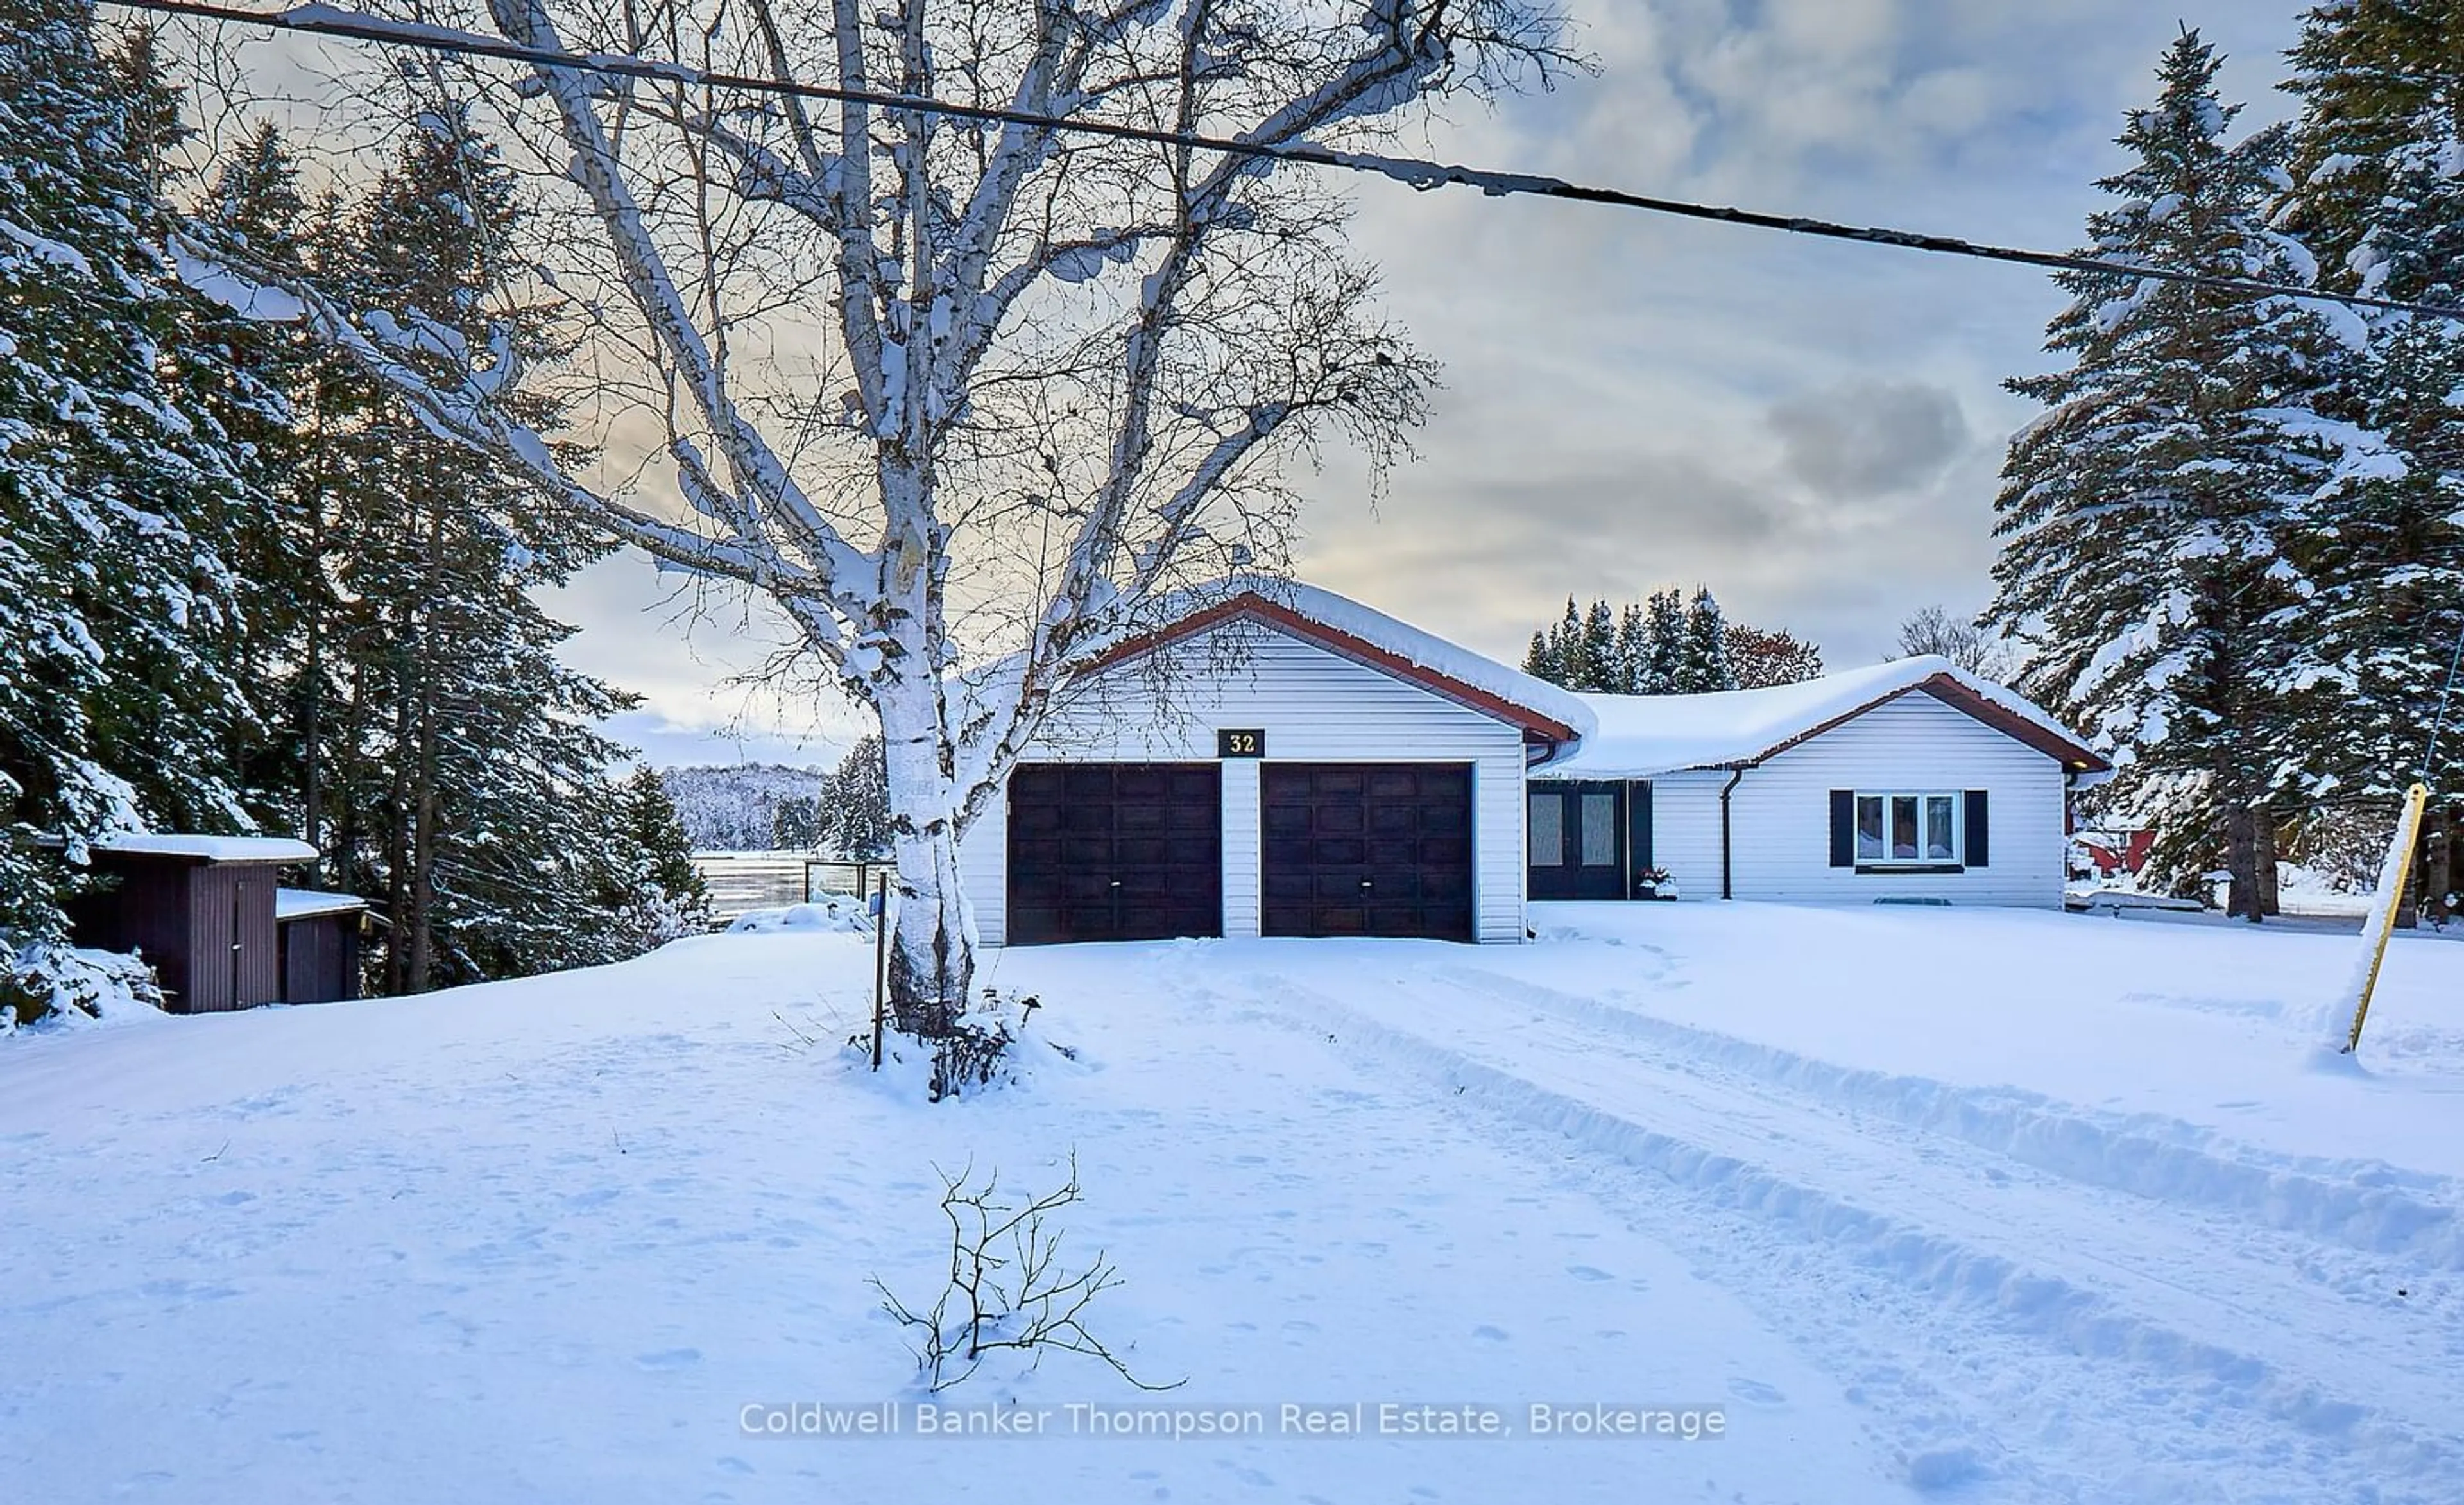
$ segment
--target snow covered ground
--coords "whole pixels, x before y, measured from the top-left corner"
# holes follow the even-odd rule
[[[870,953],[860,936],[798,928],[694,939],[626,966],[428,997],[151,1023],[0,1041],[0,1499],[792,1501],[990,1496],[1019,1500],[2451,1501],[2464,1496],[2464,945],[2407,937],[2394,946],[2359,1073],[2309,1066],[2313,1007],[2347,971],[2351,938],[2098,916],[1705,905],[1537,906],[1535,946],[1252,941],[1009,951],[988,959],[988,984],[1039,996],[1023,1086],[937,1109],[849,1066]],[[938,1399],[1047,1417],[1040,1438],[748,1436],[745,1408],[924,1399],[869,1276],[927,1301],[947,1258],[935,1167],[989,1169],[1027,1193],[1057,1186],[1075,1149],[1087,1201],[1064,1214],[1066,1259],[1103,1250],[1127,1280],[1089,1318],[1141,1377],[1188,1383],[1150,1397],[1088,1359],[992,1365]],[[1474,1440],[1282,1435],[1283,1406],[1492,1406],[1513,1435]],[[1529,1436],[1534,1402],[1719,1414],[1716,1440]],[[1265,1436],[1120,1439],[1076,1406],[1262,1415]]]

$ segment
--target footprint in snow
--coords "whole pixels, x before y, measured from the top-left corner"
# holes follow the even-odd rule
[[[750,1474],[756,1472],[752,1465],[740,1458],[733,1456],[722,1456],[716,1460],[716,1467],[724,1472],[738,1474]]]
[[[1509,1340],[1509,1333],[1493,1325],[1485,1324],[1474,1328],[1472,1336],[1488,1340],[1502,1342]]]
[[[1581,1280],[1596,1282],[1608,1281],[1616,1277],[1609,1273],[1588,1265],[1576,1264],[1566,1267],[1566,1273]]]
[[[679,1370],[698,1363],[702,1357],[699,1350],[693,1348],[679,1348],[649,1353],[637,1356],[635,1362],[644,1369],[655,1372]]]
[[[1741,1400],[1756,1405],[1774,1405],[1784,1404],[1786,1399],[1785,1393],[1768,1383],[1748,1379],[1731,1379],[1727,1386],[1731,1394]]]
[[[1927,1451],[1914,1455],[1907,1460],[1908,1482],[1916,1490],[1928,1493],[1957,1489],[1989,1475],[1989,1472],[1975,1449],[1964,1446]]]

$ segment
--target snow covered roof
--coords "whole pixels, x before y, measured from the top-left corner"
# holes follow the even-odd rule
[[[275,891],[275,919],[279,921],[331,914],[348,913],[365,908],[367,901],[354,895],[278,887]]]
[[[1677,696],[1581,695],[1596,727],[1574,750],[1545,764],[1545,778],[1643,778],[1679,769],[1755,764],[1842,720],[1912,691],[1927,694],[2066,764],[2101,770],[2106,763],[2057,719],[2020,696],[1938,656],[1919,656],[1765,689]]]
[[[317,850],[306,843],[291,838],[122,833],[93,842],[92,850],[99,852],[187,857],[206,861],[246,863],[287,863],[316,860]]]
[[[1117,662],[1235,619],[1259,620],[1342,654],[1417,683],[1555,742],[1590,734],[1595,717],[1583,698],[1336,593],[1293,580],[1231,579],[1189,593],[1187,611],[1158,630],[1122,641],[1098,658],[1090,668]]]

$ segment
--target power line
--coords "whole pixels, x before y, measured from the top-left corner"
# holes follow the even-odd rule
[[[200,0],[106,0],[123,9],[232,23],[558,69],[715,89],[729,89],[1128,141],[1386,176],[1420,190],[1454,186],[1476,188],[1488,196],[1535,195],[1785,232],[1971,258],[2464,321],[2464,307],[2422,303],[2006,246],[1884,227],[1860,227],[1812,218],[1657,197],[1531,174],[1478,169],[1422,160],[1337,150],[1310,144],[1272,144],[1089,119],[1066,118],[916,96],[711,71],[623,53],[582,54],[532,47],[499,37],[365,16],[317,2],[267,12]]]

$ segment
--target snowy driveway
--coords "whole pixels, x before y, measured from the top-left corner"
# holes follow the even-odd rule
[[[846,1068],[868,954],[849,937],[785,934],[694,941],[627,966],[404,1001],[181,1021],[0,1045],[0,1499],[880,1500],[933,1497],[991,1478],[1010,1499],[1040,1500],[2455,1500],[2464,1379],[2457,1186],[2464,1133],[2464,946],[2400,945],[2371,1077],[2303,1072],[2295,1014],[2342,970],[2344,941],[1986,913],[1892,915],[1734,906],[1540,909],[1543,945],[1241,942],[1009,951],[985,981],[1044,999],[1033,1029],[1081,1053],[1042,1052],[1025,1088],[932,1110]],[[1072,1250],[1105,1249],[1126,1277],[1092,1324],[1183,1408],[1485,1403],[1521,1424],[1533,1402],[1719,1410],[1721,1440],[1190,1438],[775,1440],[742,1433],[746,1405],[913,1401],[912,1365],[866,1281],[927,1295],[942,1261],[935,1167],[994,1166],[1022,1190],[1049,1189],[1074,1148],[1088,1197],[1064,1219]],[[952,1399],[1051,1409],[1142,1401],[1109,1371],[1063,1354],[1031,1374],[987,1368]]]

